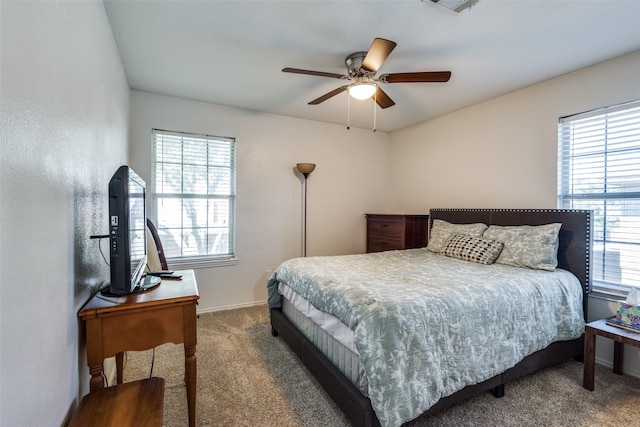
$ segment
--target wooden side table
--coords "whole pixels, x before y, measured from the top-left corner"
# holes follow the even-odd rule
[[[184,343],[185,361],[185,379],[190,427],[195,427],[196,377],[196,345],[197,341],[196,320],[196,306],[199,295],[193,270],[178,271],[182,276],[182,280],[171,280],[163,279],[158,287],[148,291],[121,296],[105,296],[99,293],[93,296],[80,311],[79,315],[86,323],[87,358],[91,375],[90,386],[91,392],[103,388],[103,362],[105,358],[116,356],[118,383],[122,383],[122,355],[125,350],[138,351],[151,349],[165,343]]]
[[[596,321],[588,323],[585,327],[584,362],[583,387],[591,391],[595,390],[594,389],[595,359],[596,341],[596,336],[600,336],[614,340],[614,349],[613,372],[620,375],[623,373],[623,356],[624,344],[640,347],[640,333],[636,333],[617,327],[608,325],[605,318]]]

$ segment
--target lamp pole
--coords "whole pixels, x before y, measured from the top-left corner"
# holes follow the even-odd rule
[[[302,236],[302,257],[306,257],[306,247],[307,215],[307,179],[310,173],[315,169],[316,165],[312,163],[299,163],[295,166],[299,172],[303,174],[304,178],[303,189],[303,211]]]

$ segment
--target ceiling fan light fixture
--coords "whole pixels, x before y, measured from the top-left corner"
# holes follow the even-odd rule
[[[349,94],[354,98],[360,100],[365,100],[372,97],[376,91],[377,86],[373,83],[361,83],[359,84],[355,84],[349,87],[348,90]]]

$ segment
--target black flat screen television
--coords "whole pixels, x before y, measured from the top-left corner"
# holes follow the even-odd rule
[[[123,165],[115,173],[109,182],[109,214],[110,264],[111,280],[109,290],[111,294],[124,295],[140,290],[141,278],[147,264],[146,241],[146,184],[130,167]]]

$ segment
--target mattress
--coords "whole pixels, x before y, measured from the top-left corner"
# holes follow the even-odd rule
[[[285,284],[279,283],[278,290],[283,297],[282,312],[340,371],[348,379],[366,396],[368,396],[368,381],[353,339],[353,332],[335,317],[325,312],[318,310],[306,300]]]

